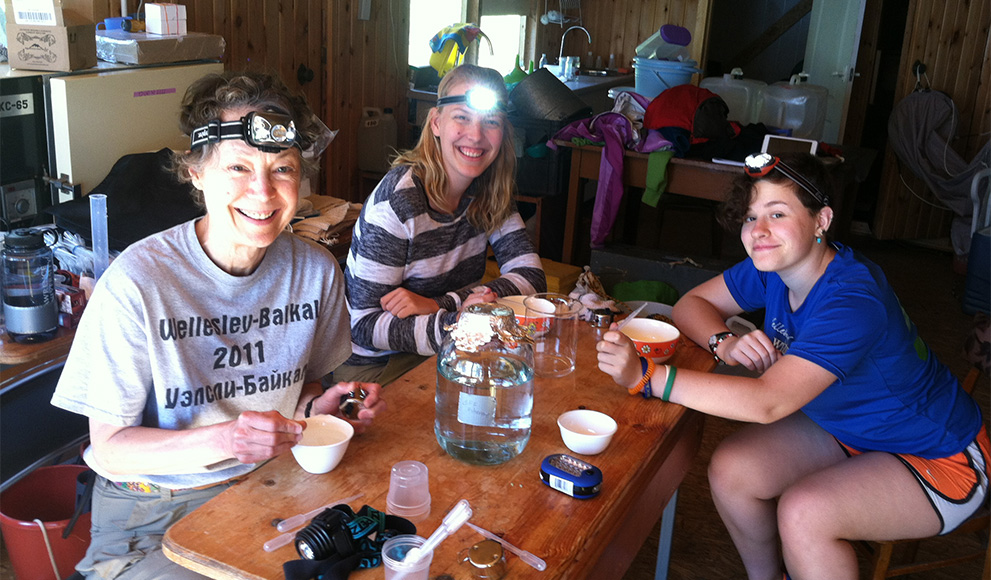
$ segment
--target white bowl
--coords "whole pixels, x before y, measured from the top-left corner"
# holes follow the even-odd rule
[[[586,409],[578,409],[565,412],[557,420],[565,444],[571,451],[584,455],[595,455],[606,449],[618,427],[616,421],[604,413]]]
[[[348,422],[333,415],[316,415],[305,419],[307,425],[303,433],[301,441],[291,449],[294,456],[300,466],[309,473],[318,474],[326,473],[334,469],[342,459],[354,434],[354,427]]]

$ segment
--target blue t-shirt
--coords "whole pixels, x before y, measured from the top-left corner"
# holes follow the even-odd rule
[[[788,299],[788,289],[777,274],[758,271],[749,258],[723,273],[727,287],[739,306],[748,311],[766,308],[764,331],[782,354],[794,355],[815,363],[839,378],[803,408],[803,412],[840,441],[856,449],[914,454],[926,458],[946,457],[961,451],[974,439],[983,421],[977,403],[961,388],[956,378],[936,359],[901,306],[880,268],[849,248],[836,244],[837,254],[798,310],[792,311]]]

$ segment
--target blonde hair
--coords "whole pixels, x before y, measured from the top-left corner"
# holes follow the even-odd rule
[[[516,189],[515,177],[516,165],[512,127],[502,112],[503,120],[503,136],[499,153],[493,162],[473,183],[476,193],[467,213],[468,222],[477,229],[491,233],[513,213],[512,199]],[[422,181],[429,201],[434,207],[443,208],[448,204],[445,198],[448,181],[441,150],[430,129],[430,125],[441,109],[435,106],[429,112],[418,142],[413,148],[400,154],[393,162],[393,166],[410,166],[415,176]],[[469,87],[484,86],[495,91],[503,103],[508,102],[508,95],[502,78],[496,70],[465,64],[454,68],[444,76],[438,88],[438,97],[447,96],[453,87],[464,85]]]

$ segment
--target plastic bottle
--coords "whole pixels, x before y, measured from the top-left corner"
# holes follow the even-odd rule
[[[491,465],[505,463],[522,452],[530,439],[533,404],[533,348],[525,331],[517,325],[513,309],[494,303],[470,305],[463,313],[443,344],[437,358],[437,374],[435,435],[441,447],[454,458],[470,464]]]
[[[546,67],[547,63],[547,58],[546,53],[542,53],[542,54],[539,60],[538,67],[538,68],[542,68]]]
[[[729,120],[736,121],[744,125],[754,123],[758,117],[756,109],[759,92],[766,86],[765,82],[754,79],[743,79],[743,70],[735,67],[730,74],[726,74],[721,77],[707,77],[700,82],[699,86],[717,94],[725,101],[729,108]]]
[[[825,87],[809,84],[805,72],[792,76],[788,82],[773,83],[761,89],[758,95],[757,112],[757,121],[773,129],[779,129],[790,136],[809,139],[820,140],[824,131],[828,91]]]
[[[54,263],[52,250],[46,245],[42,234],[26,229],[11,231],[5,238],[2,253],[3,273],[3,310],[7,332],[13,340],[19,343],[30,343],[41,342],[54,338],[57,332],[59,311],[54,288]]]
[[[608,69],[612,69],[615,70],[616,68],[615,54],[614,53],[610,53],[608,63]]]

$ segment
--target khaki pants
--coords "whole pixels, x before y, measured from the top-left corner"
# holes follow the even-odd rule
[[[390,356],[387,363],[366,365],[352,365],[344,364],[333,371],[333,383],[344,382],[361,382],[378,383],[383,386],[387,385],[424,361],[429,357],[411,353],[396,353]]]
[[[174,492],[164,490],[160,493],[144,493],[121,489],[102,477],[97,476],[92,495],[92,539],[86,555],[75,568],[87,578],[125,580],[165,580],[169,579],[188,580],[206,578],[167,559],[162,551],[162,538],[171,525],[230,486],[222,483],[206,489]]]

